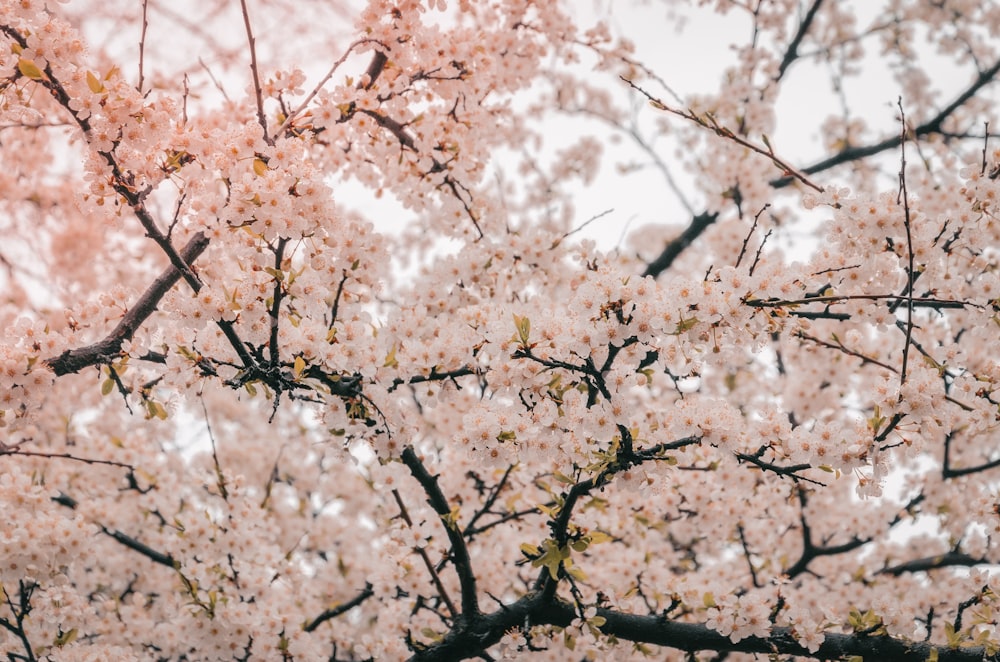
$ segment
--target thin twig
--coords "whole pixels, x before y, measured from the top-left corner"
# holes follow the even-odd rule
[[[699,115],[691,110],[682,110],[667,105],[624,76],[619,78],[647,98],[654,107],[688,120],[722,137],[771,160],[773,164],[782,170],[782,175],[796,179],[818,192],[822,193],[825,189],[809,180],[805,173],[801,172],[776,155],[765,136],[764,141],[764,147],[760,147],[728,128],[720,124],[711,114]]]
[[[466,618],[472,618],[480,613],[476,585],[476,580],[469,551],[461,531],[448,503],[437,481],[437,477],[430,474],[422,461],[411,446],[402,451],[401,458],[413,476],[420,484],[428,498],[428,502],[441,519],[448,538],[454,560],[455,570],[459,580],[462,604],[462,615]],[[450,605],[454,614],[454,605]]]
[[[148,25],[147,15],[148,9],[148,0],[142,0],[142,17],[141,32],[139,46],[138,79],[137,89],[141,94],[144,83],[144,57],[146,36]]]
[[[444,603],[451,617],[455,618],[459,613],[442,582],[439,574],[424,548],[415,546],[413,549],[421,558],[431,577],[433,583],[441,599]],[[412,528],[414,524],[398,490],[393,489],[392,494],[400,510],[400,515],[408,527]]]
[[[259,75],[259,71],[256,54],[255,41],[250,20],[247,4],[247,0],[240,0],[245,29],[247,36],[251,62],[250,66],[253,80],[257,111],[258,121],[262,128],[265,142],[269,144],[274,144],[268,133],[267,122],[263,105],[263,95]]]
[[[135,468],[128,464],[111,460],[82,457],[66,453],[55,453],[36,451],[25,451],[15,446],[13,447],[4,447],[0,448],[0,456],[7,455],[16,456],[35,457],[47,459],[65,459],[88,464],[95,464],[111,466],[126,469],[131,471]]]
[[[799,56],[798,49],[811,26],[814,19],[824,0],[815,0],[800,24],[796,34],[790,43],[780,64],[776,80],[780,81],[788,68]]]
[[[381,41],[369,38],[362,38],[352,43],[340,58],[335,62],[327,73],[316,85],[299,105],[288,116],[276,131],[274,135],[280,135],[287,129],[297,116],[301,114],[312,100],[331,78],[337,70],[346,60],[355,48],[361,45],[372,43],[382,46],[385,50],[390,50]],[[380,57],[384,60],[386,56],[380,51],[376,51],[376,58]],[[369,74],[369,86],[374,83],[374,77]]]
[[[900,386],[906,382],[908,359],[913,329],[913,310],[914,306],[913,285],[915,278],[915,261],[912,241],[911,224],[911,214],[908,202],[908,194],[905,173],[906,164],[905,151],[905,146],[907,135],[907,125],[901,99],[899,96],[897,103],[900,113],[901,132],[900,139],[899,195],[902,199],[904,211],[904,217],[903,222],[906,236],[908,259],[907,273],[908,285],[906,296],[907,312],[905,339],[902,356],[902,366],[900,372]]]

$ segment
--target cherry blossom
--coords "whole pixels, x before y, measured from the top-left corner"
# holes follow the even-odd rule
[[[0,324],[0,499],[9,522],[0,534],[0,649],[12,660],[760,659],[996,660],[998,654],[1000,362],[999,151],[995,140],[1000,12],[991,4],[961,1],[616,3],[590,17],[577,3],[522,0],[381,0],[291,3],[286,0],[180,3],[0,0]],[[713,12],[741,35],[710,40],[732,57],[702,89],[674,89],[672,66],[651,56],[634,16],[680,21]],[[884,117],[854,110],[855,87],[876,66],[893,78]],[[806,76],[822,79],[839,104],[789,110],[783,99]],[[625,184],[647,176],[637,227],[614,208],[633,203]],[[819,139],[798,147],[781,138],[787,126],[811,126]],[[609,204],[596,210],[581,201],[596,190]],[[955,74],[946,80],[931,73],[943,60]]]

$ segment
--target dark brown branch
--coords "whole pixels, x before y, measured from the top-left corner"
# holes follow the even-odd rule
[[[853,300],[866,300],[875,301],[882,300],[891,302],[900,301],[907,302],[907,296],[891,294],[858,294],[856,295],[829,295],[806,297],[798,299],[747,299],[742,302],[750,306],[760,308],[776,308],[796,306],[815,303],[835,304]],[[969,307],[982,309],[980,305],[967,301],[931,298],[913,298],[913,306],[934,309],[955,309]]]
[[[282,303],[284,291],[284,284],[281,279],[275,277],[271,307],[269,311],[270,323],[270,336],[269,341],[270,365],[272,369],[276,369],[279,362],[279,326],[280,308]],[[284,257],[284,252],[288,242],[287,238],[281,237],[274,250],[275,257],[274,262],[275,273],[280,274]]]
[[[991,563],[987,558],[975,558],[967,554],[959,552],[949,552],[940,555],[907,561],[893,566],[889,566],[879,570],[877,574],[887,574],[898,576],[908,573],[918,572],[950,567],[972,567],[977,565]]]
[[[943,123],[959,108],[975,95],[980,89],[993,80],[1000,71],[1000,59],[988,69],[980,73],[970,86],[930,120],[914,128],[910,136],[915,139],[928,135],[942,133]],[[827,158],[801,169],[801,173],[808,175],[819,173],[843,164],[863,159],[900,146],[902,137],[897,134],[873,144],[845,149]],[[703,232],[706,226],[714,221],[717,215],[706,212],[694,217],[691,224],[682,236],[670,243],[658,257],[646,267],[644,275],[657,276],[668,268],[680,253]],[[772,188],[779,189],[790,185],[798,179],[791,174],[769,181]],[[681,239],[686,235],[690,235],[685,242]]]
[[[951,465],[951,446],[954,434],[950,432],[946,435],[944,443],[944,453],[942,471],[942,476],[945,480],[975,473],[986,471],[1000,466],[1000,458],[978,465],[969,467],[953,468]]]
[[[263,139],[269,144],[274,144],[268,133],[267,122],[263,105],[263,98],[262,89],[259,76],[259,69],[256,54],[255,39],[251,24],[246,0],[240,0],[243,20],[248,42],[249,53],[251,59],[250,66],[253,82],[257,111],[258,121],[263,131]]]
[[[703,233],[718,217],[718,213],[705,212],[694,217],[688,227],[676,238],[667,244],[663,251],[653,261],[649,263],[644,271],[643,276],[657,277],[671,266],[675,259]]]
[[[671,621],[660,615],[635,615],[598,607],[595,615],[605,620],[598,629],[603,633],[623,641],[639,642],[692,652],[703,651],[736,652],[799,656],[803,659],[840,660],[855,656],[882,662],[925,662],[934,652],[939,662],[981,662],[990,658],[983,646],[951,648],[931,643],[862,633],[843,634],[828,632],[818,650],[811,652],[798,643],[789,627],[773,627],[766,637],[751,636],[734,643],[730,638],[714,631],[703,624]],[[559,627],[569,627],[578,617],[577,606],[558,599],[546,599],[538,593],[530,593],[522,598],[478,619],[467,627],[452,630],[440,642],[415,652],[409,659],[413,662],[449,661],[481,657],[484,650],[501,639],[505,632],[528,625],[550,624]]]
[[[784,75],[789,66],[799,57],[798,49],[811,26],[814,19],[824,0],[815,0],[802,21],[796,34],[790,43],[779,66],[779,70],[776,80],[780,80]]]
[[[904,210],[903,222],[905,231],[908,261],[907,266],[906,317],[905,336],[900,373],[900,385],[906,382],[909,352],[912,343],[914,299],[913,294],[913,285],[917,276],[915,268],[915,261],[912,238],[911,217],[905,171],[906,167],[905,146],[907,135],[906,118],[900,97],[897,102],[900,113],[900,153],[899,192],[897,198],[901,198]]]
[[[54,453],[38,451],[28,451],[22,450],[17,446],[4,446],[0,443],[0,456],[7,455],[48,459],[64,459],[78,462],[86,464],[111,466],[131,470],[135,468],[128,464],[111,460],[83,457],[67,453]]]
[[[913,129],[910,135],[914,139],[928,135],[941,133],[943,123],[959,108],[975,95],[982,87],[991,82],[1000,71],[1000,59],[988,69],[980,73],[968,88],[947,106],[931,119]],[[805,174],[815,174],[846,163],[862,159],[901,146],[901,136],[897,134],[873,144],[845,149],[834,155],[802,169]],[[770,181],[772,188],[783,188],[795,181],[790,175]]]
[[[466,621],[477,617],[481,613],[479,609],[475,575],[473,571],[471,558],[462,533],[456,522],[451,522],[452,513],[448,503],[437,482],[437,477],[430,474],[412,447],[407,447],[402,452],[401,459],[421,486],[428,498],[428,502],[441,519],[449,541],[461,590],[462,619]]]
[[[372,585],[369,582],[364,589],[356,596],[347,602],[326,610],[314,619],[306,624],[303,628],[305,632],[312,632],[318,628],[321,624],[351,610],[355,607],[360,605],[374,594]]]
[[[141,94],[144,84],[144,61],[146,37],[148,26],[148,0],[142,0],[142,10],[141,29],[139,45],[138,78],[137,89]]]
[[[156,563],[174,569],[179,568],[179,563],[170,555],[154,549],[134,538],[120,531],[110,529],[102,525],[98,524],[101,531],[124,546],[137,552]],[[77,501],[68,495],[61,493],[52,498],[53,501],[71,509],[76,509]]]
[[[131,339],[142,324],[156,309],[159,302],[181,277],[181,271],[172,264],[157,278],[128,311],[109,335],[100,341],[91,345],[66,351],[58,356],[44,361],[58,376],[75,373],[89,366],[109,363],[119,357],[122,344]],[[200,231],[192,237],[179,253],[180,258],[189,266],[205,250],[210,240]]]
[[[786,476],[792,479],[793,482],[803,481],[818,485],[823,486],[824,484],[816,480],[800,475],[798,472],[807,470],[813,467],[811,464],[805,463],[786,466],[777,465],[773,463],[762,460],[761,457],[766,447],[764,447],[753,455],[745,453],[736,453],[734,454],[739,461],[748,463],[757,467],[763,471],[769,471],[781,476]]]
[[[803,550],[798,560],[783,573],[790,578],[794,578],[807,571],[809,564],[815,559],[822,556],[831,556],[845,553],[867,544],[871,540],[855,538],[845,543],[839,545],[825,546],[816,545],[813,539],[812,530],[808,523],[805,511],[807,503],[806,490],[799,486],[797,490],[797,495],[800,505],[800,521]]]
[[[721,124],[711,113],[699,114],[690,109],[683,109],[672,107],[664,103],[624,76],[618,77],[625,82],[632,88],[647,98],[652,106],[658,109],[675,115],[692,122],[724,139],[732,142],[769,159],[786,176],[790,177],[815,190],[822,193],[824,188],[810,181],[804,172],[798,170],[776,154],[768,141],[767,136],[763,136],[763,147],[751,141],[742,134],[742,130],[735,131]]]
[[[427,552],[423,547],[415,546],[413,549],[422,560],[428,572],[441,600],[447,609],[451,619],[457,617],[459,613],[442,582],[438,571]],[[412,528],[414,524],[398,490],[393,489],[392,494],[400,510],[400,516],[408,527]]]
[[[196,293],[202,285],[199,280],[171,243],[169,237],[162,233],[144,203],[144,198],[150,191],[139,192],[135,188],[132,174],[122,172],[114,155],[112,150],[98,152],[108,165],[112,173],[111,184],[114,191],[120,195],[132,209],[146,233],[163,251]],[[67,110],[89,140],[92,130],[88,119],[79,115],[71,106],[71,98],[53,72],[50,65],[45,66],[45,77],[35,82],[48,90],[59,104]],[[0,32],[6,34],[23,48],[27,48],[27,41],[18,31],[6,25],[0,25]]]
[[[576,483],[563,495],[558,514],[549,524],[553,539],[560,548],[569,543],[569,527],[574,509],[581,498],[611,482],[616,474],[647,461],[654,460],[662,457],[664,453],[700,443],[702,437],[690,436],[637,451],[633,451],[631,436],[627,429],[619,425],[619,430],[622,436],[622,444],[616,458],[592,477]],[[536,578],[532,590],[550,598],[555,597],[556,581],[551,580],[551,574],[548,568],[543,567]]]

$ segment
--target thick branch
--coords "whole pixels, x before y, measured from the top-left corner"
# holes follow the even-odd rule
[[[837,660],[855,656],[882,662],[925,662],[936,651],[938,662],[980,662],[989,658],[984,647],[951,648],[886,636],[872,636],[860,633],[852,634],[827,633],[823,642],[815,652],[810,652],[795,640],[789,627],[773,627],[765,637],[752,636],[736,642],[710,629],[704,624],[669,621],[658,615],[634,615],[598,607],[595,615],[606,620],[599,628],[603,633],[623,641],[639,642],[692,652],[706,651],[793,655],[808,659]],[[539,593],[530,593],[521,599],[479,619],[469,627],[451,632],[439,643],[417,652],[409,659],[414,662],[447,661],[479,657],[487,647],[496,643],[508,630],[529,625],[551,624],[560,627],[568,627],[577,617],[576,607],[562,600],[544,600]]]
[[[89,366],[107,363],[118,357],[122,344],[131,339],[142,324],[156,309],[159,302],[181,277],[181,271],[172,264],[157,278],[128,311],[109,335],[100,341],[91,345],[66,351],[58,356],[44,361],[58,376],[75,373]],[[180,256],[188,266],[205,250],[209,243],[209,238],[199,231],[180,251]]]
[[[480,614],[475,577],[472,568],[472,562],[463,535],[456,522],[452,521],[452,511],[437,482],[437,478],[430,474],[412,447],[408,447],[401,453],[401,458],[428,496],[428,502],[441,518],[449,540],[461,589],[462,614],[463,620],[473,619]]]
[[[694,217],[690,225],[676,238],[668,243],[660,255],[651,262],[643,272],[643,276],[651,276],[655,278],[670,267],[676,258],[708,228],[718,217],[718,213],[705,212]]]

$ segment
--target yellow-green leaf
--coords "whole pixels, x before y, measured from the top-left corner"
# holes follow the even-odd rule
[[[77,637],[78,631],[75,627],[68,631],[60,633],[53,642],[56,647],[61,647],[73,642]]]
[[[677,325],[673,335],[679,335],[691,329],[697,325],[699,321],[696,317],[691,317],[693,318],[682,319]]]
[[[101,389],[102,397],[110,394],[114,387],[114,380],[110,378],[106,378],[102,384]]]
[[[302,356],[296,356],[294,361],[293,372],[293,379],[298,380],[302,372],[306,368],[306,363]]]
[[[263,160],[259,158],[255,158],[253,162],[253,169],[256,175],[262,176],[268,171],[267,164]]]
[[[607,542],[613,540],[612,536],[608,534],[601,531],[594,531],[589,534],[591,544],[597,544]]]
[[[23,58],[19,58],[18,65],[18,69],[22,75],[34,80],[40,80],[44,78],[44,75],[40,68],[31,60]]]
[[[558,481],[565,484],[574,484],[575,480],[568,476],[558,471],[553,472],[553,477]]]
[[[149,418],[157,418],[164,421],[168,415],[166,409],[158,402],[151,400],[146,400],[146,406]]]
[[[88,71],[86,75],[88,86],[94,94],[99,94],[105,91],[104,85],[92,71]]]
[[[529,343],[530,329],[530,318],[524,317],[514,314],[514,319],[519,341],[521,345],[527,347]]]
[[[398,367],[399,363],[396,357],[397,345],[394,343],[389,351],[387,355],[384,363],[384,367],[388,367],[393,368]]]

